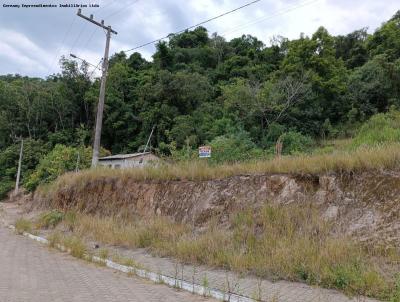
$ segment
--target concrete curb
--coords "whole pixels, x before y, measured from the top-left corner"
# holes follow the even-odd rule
[[[223,301],[236,302],[256,302],[256,300],[248,297],[243,296],[233,293],[225,292],[212,288],[189,282],[176,278],[157,273],[151,272],[146,270],[119,264],[107,259],[103,259],[97,256],[90,257],[89,255],[86,255],[87,259],[91,258],[94,262],[103,263],[108,267],[124,273],[133,274],[137,276],[154,282],[163,284],[190,292],[194,294],[210,297]],[[39,242],[43,244],[49,245],[49,241],[42,237],[25,232],[23,232],[22,235]],[[62,251],[70,253],[68,249],[61,245],[56,245],[57,248]],[[15,226],[9,224],[8,228],[15,230]]]

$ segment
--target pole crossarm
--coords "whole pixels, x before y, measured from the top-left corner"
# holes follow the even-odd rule
[[[104,20],[103,20],[100,22],[98,22],[93,19],[93,15],[91,14],[89,18],[81,13],[81,9],[78,9],[77,15],[82,18],[98,26],[104,28],[102,29],[108,30],[112,33],[117,35],[118,33],[111,28],[111,26],[105,26],[104,24]]]

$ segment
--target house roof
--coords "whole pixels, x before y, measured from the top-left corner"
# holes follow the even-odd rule
[[[98,159],[101,160],[113,160],[124,159],[137,157],[145,155],[152,154],[149,152],[145,152],[143,153],[124,154],[121,154],[108,156],[100,158]]]

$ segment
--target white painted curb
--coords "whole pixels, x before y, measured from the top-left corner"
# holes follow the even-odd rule
[[[92,258],[95,262],[104,263],[107,267],[126,273],[136,274],[137,276],[157,283],[161,283],[196,294],[214,298],[222,301],[237,302],[257,302],[254,299],[236,294],[232,293],[227,293],[219,290],[188,282],[183,280],[137,268],[119,264],[107,259],[103,259],[97,256],[93,256]],[[47,239],[25,232],[23,232],[23,235],[29,238],[44,244],[50,244]],[[69,252],[68,249],[61,245],[57,245],[57,248],[63,251]],[[9,225],[8,228],[15,230],[14,225]]]

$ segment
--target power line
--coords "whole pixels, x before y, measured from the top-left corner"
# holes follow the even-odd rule
[[[95,10],[96,14],[97,14],[104,9],[109,6],[113,4],[114,4],[115,1],[110,1],[110,2],[103,6],[98,9]]]
[[[265,16],[256,20],[254,20],[248,23],[245,23],[244,25],[233,28],[233,30],[228,31],[221,34],[219,36],[223,37],[227,35],[228,33],[235,32],[239,30],[255,24],[258,23],[271,19],[277,16],[280,16],[300,8],[314,3],[319,1],[321,0],[312,0],[310,1],[306,1],[298,3],[297,4],[299,5],[297,5],[280,10],[278,10],[271,14],[272,15]],[[165,58],[168,56],[163,56],[157,58],[161,59]]]
[[[118,14],[122,11],[127,9],[127,8],[140,1],[141,0],[138,0],[134,1],[126,6],[125,6],[113,13],[104,17],[104,19],[106,19]]]
[[[194,25],[188,27],[176,32],[172,34],[174,35],[179,34],[188,30],[195,28],[204,24],[225,16],[252,5],[256,3],[262,1],[260,0],[256,0],[251,2],[250,2],[231,10],[219,15],[206,20]],[[133,48],[123,51],[124,52],[130,52],[137,49],[156,43],[161,41],[169,37],[171,34],[168,35],[157,39],[143,44]]]
[[[137,0],[135,1],[134,1],[128,5],[105,17],[102,17],[102,19],[106,19],[119,13],[127,8],[140,1],[141,0]],[[94,28],[92,32],[89,36],[89,37],[84,44],[83,48],[86,48],[94,36],[94,35],[98,29],[97,27],[95,28]],[[87,24],[85,24],[85,26],[78,35],[72,47],[71,46],[70,54],[78,41],[84,30]],[[100,8],[97,12],[115,3],[116,2],[108,2],[104,7]],[[103,29],[105,32],[106,33],[107,31]]]
[[[64,43],[71,30],[73,25],[75,21],[75,19],[73,16],[72,23],[71,21],[70,25],[65,33],[60,46],[58,48],[55,56],[51,62],[51,64],[47,72],[47,73],[52,72],[52,71],[54,67],[55,62],[60,53],[62,46]]]
[[[73,50],[75,46],[80,38],[82,34],[86,28],[87,27],[87,23],[86,22],[80,31],[78,35],[73,43],[69,52],[72,53]]]
[[[96,71],[98,69],[100,64],[102,63],[103,59],[100,59],[99,63],[98,63],[89,75],[89,78],[93,78],[92,77]]]
[[[93,37],[95,33],[98,29],[97,27],[95,28],[94,28],[90,36],[89,37],[89,38],[84,45],[83,48],[86,48]]]
[[[70,49],[70,53],[72,52],[79,39],[86,28],[87,24],[88,23],[85,23],[82,28],[72,45]],[[67,37],[71,30],[76,18],[74,17],[73,16],[72,21],[61,43],[63,45]],[[100,8],[95,11],[99,12],[103,10],[109,6],[115,3],[115,0],[110,0],[110,2],[109,2]],[[95,28],[88,39],[85,44],[85,48],[87,46],[93,37],[97,29]],[[51,67],[52,70],[54,66],[54,61],[56,60],[60,53],[61,49],[62,46],[60,46],[57,52],[55,57],[52,62]]]
[[[236,32],[244,28],[246,28],[265,21],[281,15],[283,15],[287,13],[298,9],[315,3],[321,0],[312,0],[310,1],[306,1],[298,3],[296,5],[279,10],[270,15],[266,16],[260,18],[233,28],[230,30],[222,33],[221,36],[225,36],[228,34]]]

